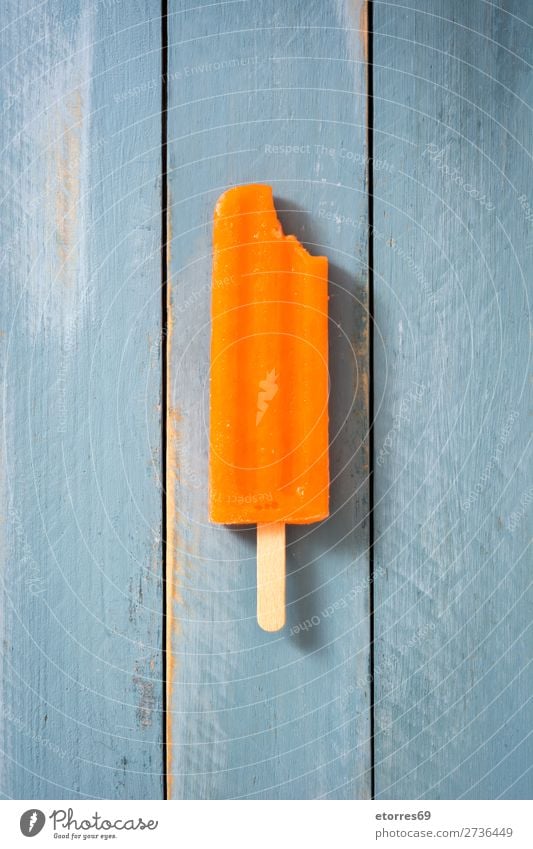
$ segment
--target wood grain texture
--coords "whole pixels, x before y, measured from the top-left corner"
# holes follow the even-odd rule
[[[370,790],[369,695],[367,397],[368,393],[367,314],[366,76],[363,2],[300,2],[284,4],[270,2],[196,3],[192,10],[172,9],[169,19],[169,151],[171,315],[169,342],[168,543],[169,618],[168,764],[170,792],[173,798],[368,798]],[[328,255],[330,264],[331,458],[331,519],[319,525],[287,528],[287,626],[271,636],[259,630],[255,616],[256,529],[209,526],[206,497],[212,214],[217,197],[231,185],[257,181],[271,184],[284,232],[295,234],[311,253]]]
[[[2,89],[0,134],[2,154],[0,211],[2,251],[1,322],[2,404],[1,437],[2,680],[0,792],[4,798],[148,798],[162,795],[160,481],[160,10],[155,2],[4,2],[0,38]]]
[[[257,586],[257,620],[260,627],[269,632],[279,631],[285,624],[286,618],[285,606],[286,602],[286,527],[284,522],[269,524],[258,524],[256,530]]]
[[[381,164],[374,174],[375,340],[375,569],[376,790],[378,798],[532,798],[531,749],[531,553],[530,400],[532,237],[531,191],[532,11],[531,3],[446,0],[413,0],[408,4],[374,3],[375,154]]]

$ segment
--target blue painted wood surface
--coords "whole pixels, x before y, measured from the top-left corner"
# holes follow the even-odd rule
[[[533,752],[531,742],[531,505],[533,498],[530,475],[532,218],[532,3],[446,0],[413,0],[408,4],[374,3],[375,154],[384,167],[375,170],[374,241],[375,273],[375,583],[376,789],[378,798],[531,798]]]
[[[367,391],[367,267],[366,112],[364,3],[317,2],[305,3],[200,3],[188,12],[172,10],[169,20],[169,152],[171,308],[168,476],[169,495],[168,536],[171,676],[168,743],[170,792],[174,798],[368,798],[370,791],[369,696]],[[210,329],[211,225],[215,201],[227,187],[246,182],[271,183],[284,232],[295,234],[313,254],[326,254],[330,259],[331,455],[331,518],[323,524],[288,528],[288,623],[283,631],[269,636],[258,628],[255,616],[255,529],[232,529],[208,524],[206,488],[208,461],[207,427]]]
[[[161,637],[160,354],[160,14],[158,2],[55,2],[4,2],[0,38],[2,75],[0,212],[2,252],[1,321],[2,406],[1,433],[2,683],[0,792],[4,798],[160,797],[162,793]]]
[[[533,494],[529,472],[530,314],[533,202],[531,196],[532,6],[526,0],[374,2],[374,221],[368,232],[364,2],[241,2],[170,4],[168,77],[170,333],[168,375],[161,374],[161,75],[160,3],[153,0],[5,3],[1,27],[0,334],[2,389],[0,500],[1,622],[0,795],[4,798],[161,798],[165,768],[173,798],[368,798],[370,791],[370,682],[375,688],[375,779],[378,798],[530,798],[532,793],[530,728],[531,652],[530,528]],[[288,529],[288,626],[281,634],[265,635],[255,623],[255,532],[211,527],[206,504],[211,222],[215,199],[230,184],[269,181],[283,227],[330,260],[333,517],[323,525]],[[369,669],[367,254],[369,234],[373,241],[375,302],[374,562],[375,664]],[[168,764],[162,750],[161,378],[169,380],[168,443]]]

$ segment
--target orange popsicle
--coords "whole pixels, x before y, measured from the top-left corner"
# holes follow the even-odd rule
[[[284,523],[313,523],[328,516],[328,331],[327,257],[311,256],[294,236],[285,236],[275,213],[271,187],[264,185],[244,185],[229,190],[220,197],[215,207],[212,303],[209,514],[212,522],[228,524],[258,523],[258,544],[267,546],[267,558],[279,558],[284,538]]]

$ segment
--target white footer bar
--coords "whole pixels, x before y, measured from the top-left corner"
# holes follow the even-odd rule
[[[178,849],[222,849],[226,846],[236,849],[364,849],[368,847],[408,847],[414,849],[458,846],[519,849],[532,849],[533,841],[532,805],[527,801],[323,801],[99,801],[9,801],[2,801],[2,845],[7,846],[58,846],[68,844],[126,847],[174,847]],[[32,836],[36,838],[35,845],[27,842]]]

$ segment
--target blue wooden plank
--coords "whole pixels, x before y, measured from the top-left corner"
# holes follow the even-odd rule
[[[170,793],[175,798],[367,798],[370,792],[369,691],[355,682],[368,679],[369,652],[367,401],[367,259],[365,3],[312,2],[283,4],[270,2],[196,3],[191,11],[171,10],[169,21],[169,150],[171,313],[168,470],[169,657],[171,661],[168,736]],[[321,525],[288,528],[288,624],[283,632],[269,636],[258,628],[255,617],[255,532],[208,525],[206,489],[208,461],[207,425],[210,327],[211,223],[215,200],[227,187],[247,181],[271,183],[284,232],[296,234],[313,254],[327,254],[330,260],[331,454],[331,519]]]
[[[0,289],[2,366],[1,493],[2,619],[1,794],[18,798],[156,798],[162,795],[160,465],[160,9],[154,0],[85,2],[4,3],[1,34],[2,101],[0,105],[2,285]]]
[[[375,334],[375,583],[376,789],[379,798],[532,798],[531,735],[531,520],[530,389],[533,171],[529,152],[532,134],[532,4],[525,2],[461,2],[457,0],[413,0],[408,4],[374,2],[375,153],[387,167],[374,170]]]

